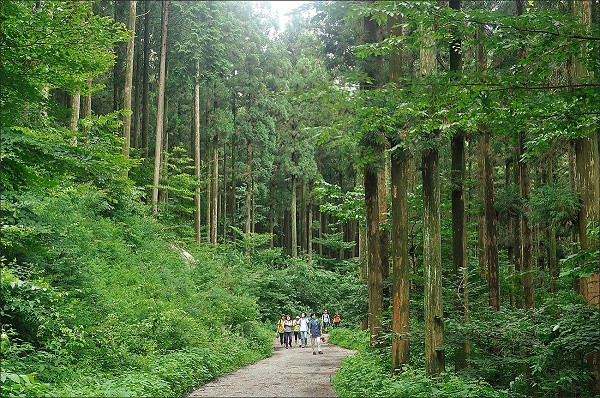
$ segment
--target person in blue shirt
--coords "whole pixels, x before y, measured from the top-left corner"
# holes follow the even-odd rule
[[[323,354],[321,347],[321,326],[320,321],[316,318],[316,314],[312,312],[311,319],[309,325],[309,331],[311,339],[311,347],[313,351],[313,355],[316,355],[315,348],[315,343],[317,343],[318,353]]]

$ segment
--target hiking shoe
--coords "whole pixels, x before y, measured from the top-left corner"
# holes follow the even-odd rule
[[[320,354],[323,354],[323,352],[321,351],[317,352]]]
[[[313,351],[313,355],[317,355],[315,351]]]

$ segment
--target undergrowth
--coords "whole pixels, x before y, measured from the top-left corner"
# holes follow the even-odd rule
[[[368,348],[369,337],[367,331],[362,331],[340,328],[332,330],[329,338],[331,342],[346,348],[360,350],[355,354],[351,355],[345,360],[333,379],[333,386],[337,394],[341,397],[374,397],[423,398],[435,397],[454,398],[503,397],[507,395],[503,392],[494,390],[492,386],[482,381],[465,378],[450,374],[444,374],[440,379],[428,378],[423,369],[405,366],[401,375],[391,375],[390,370],[390,360],[387,354]]]
[[[222,255],[212,248],[198,246],[190,250],[197,261],[187,262],[179,251],[187,246],[176,240],[161,224],[122,203],[116,204],[100,191],[88,185],[64,186],[44,200],[23,196],[20,201],[27,204],[31,219],[35,221],[32,227],[4,231],[3,243],[11,254],[10,258],[1,257],[2,347],[2,396],[182,396],[198,385],[219,375],[260,359],[270,354],[273,333],[261,321],[257,299],[242,288],[243,272],[232,278],[223,278],[228,266]]]

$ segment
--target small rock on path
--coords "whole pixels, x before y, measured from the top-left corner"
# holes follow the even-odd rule
[[[305,348],[295,347],[285,350],[276,338],[272,355],[256,363],[245,367],[221,377],[192,392],[189,397],[332,397],[336,396],[331,384],[331,379],[345,357],[354,352],[335,345],[327,343],[322,344],[323,355],[312,355],[309,338],[309,346]]]

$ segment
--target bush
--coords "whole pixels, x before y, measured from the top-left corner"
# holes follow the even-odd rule
[[[364,350],[368,347],[369,343],[369,333],[367,330],[363,331],[354,329],[340,327],[338,328],[331,328],[329,335],[329,341],[332,343],[348,349],[357,350]]]
[[[487,383],[450,374],[445,374],[439,379],[428,378],[424,370],[405,367],[403,373],[397,376],[392,376],[389,371],[389,358],[383,357],[370,350],[363,350],[358,353],[347,358],[333,380],[334,389],[340,397],[367,397],[427,398],[432,397],[457,398],[502,397],[506,394],[500,391],[496,391]]]
[[[35,222],[33,228],[38,244],[30,245],[30,234],[13,234],[4,251],[11,260],[1,259],[0,301],[3,321],[2,348],[2,395],[105,396],[153,396],[182,395],[207,380],[269,355],[272,345],[272,331],[259,322],[257,298],[245,290],[244,273],[231,272],[224,258],[230,253],[217,254],[212,248],[198,247],[193,251],[196,261],[185,261],[177,249],[178,245],[159,223],[135,211],[125,211],[123,206],[117,214],[105,214],[112,205],[103,192],[89,185],[65,185],[44,199],[32,198],[28,205]],[[240,256],[244,268],[251,269]]]

